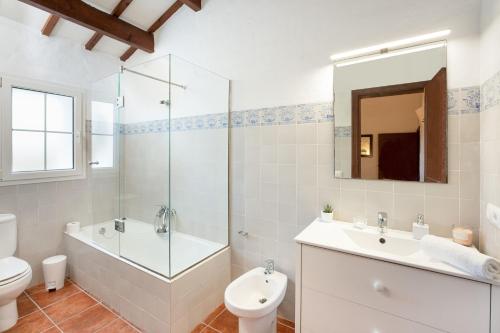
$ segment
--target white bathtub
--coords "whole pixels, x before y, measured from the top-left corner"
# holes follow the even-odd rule
[[[127,218],[124,233],[119,233],[114,230],[114,221],[109,221],[82,228],[79,234],[72,236],[83,238],[109,251],[166,277],[174,276],[194,265],[225,247],[226,245],[195,237],[187,234],[174,231],[170,234],[157,234],[151,224]],[[104,234],[99,233],[100,229],[105,230]]]
[[[76,283],[145,332],[162,333],[188,333],[223,301],[224,290],[230,281],[230,251],[228,246],[174,231],[169,242],[169,235],[161,236],[155,233],[151,225],[143,222],[127,219],[125,233],[119,235],[114,230],[114,222],[110,221],[82,228],[79,233],[65,235],[65,244],[70,276]],[[169,262],[174,276],[168,279]],[[106,229],[104,235],[98,234],[101,227]],[[172,247],[169,260],[169,246],[171,242]]]

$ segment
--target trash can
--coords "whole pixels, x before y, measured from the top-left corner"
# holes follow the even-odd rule
[[[61,289],[64,285],[66,269],[67,258],[64,254],[51,257],[47,258],[42,261],[44,279],[45,283],[45,287],[48,291],[52,291]]]

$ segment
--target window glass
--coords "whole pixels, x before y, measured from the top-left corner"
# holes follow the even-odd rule
[[[114,105],[111,103],[92,101],[92,133],[99,134],[104,134],[113,135],[113,126],[114,118],[113,120]]]
[[[47,133],[47,170],[52,170],[73,169],[73,134],[55,133]]]
[[[44,130],[45,126],[45,94],[40,92],[16,88],[12,88],[12,129],[37,130]]]
[[[74,135],[73,131],[74,115],[74,102],[72,97],[49,93],[18,88],[12,88],[12,172],[42,171],[57,170],[68,170],[74,168]]]
[[[92,136],[92,162],[100,162],[97,164],[93,164],[92,167],[96,169],[101,168],[113,168],[114,150],[113,144],[114,124],[114,104],[104,102],[92,101],[92,124],[91,128]]]
[[[12,131],[12,172],[29,171],[37,171],[44,170],[44,132],[17,131]]]
[[[50,94],[46,94],[47,116],[47,131],[69,132],[73,132],[73,98],[65,96]]]
[[[113,136],[103,135],[92,135],[92,161],[97,161],[100,163],[97,165],[93,165],[92,168],[109,168],[113,167]]]

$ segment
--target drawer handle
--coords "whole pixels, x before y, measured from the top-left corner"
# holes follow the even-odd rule
[[[386,291],[386,288],[382,282],[377,280],[373,284],[373,289],[376,291],[381,293]]]

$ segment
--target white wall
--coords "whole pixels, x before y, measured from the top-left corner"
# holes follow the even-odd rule
[[[33,270],[32,285],[42,281],[41,262],[44,258],[61,253],[63,249],[62,239],[65,223],[74,220],[87,224],[91,222],[94,204],[104,198],[114,187],[112,180],[101,180],[97,184],[86,178],[86,180],[12,186],[0,186],[0,213],[13,213],[17,215],[19,232],[17,255],[29,262]],[[47,38],[42,36],[39,31],[0,16],[0,73],[10,75],[53,82],[88,89],[93,81],[106,76],[117,70],[119,65],[116,59],[106,55],[84,51],[83,46],[61,38]]]
[[[62,38],[49,38],[42,35],[39,30],[35,30],[19,23],[0,16],[0,65],[0,73],[17,76],[88,88],[92,82],[116,72],[120,63],[113,57],[102,54],[84,51],[83,46]]]
[[[477,49],[471,46],[478,45],[475,35],[479,29],[478,22],[479,7],[477,0],[443,0],[433,1],[432,5],[417,2],[371,1],[314,0],[310,1],[296,0],[258,1],[232,0],[203,0],[203,11],[196,13],[184,7],[157,33],[157,52],[153,57],[163,54],[172,53],[233,80],[232,111],[272,106],[329,101],[332,95],[332,77],[329,56],[334,53],[447,28],[453,29],[449,47],[452,58],[448,60],[451,66],[463,61],[468,62],[478,54]],[[462,87],[468,84],[477,84],[479,80],[477,69],[472,66],[450,75],[450,87]],[[139,52],[131,61],[138,62],[149,56]]]
[[[490,78],[500,70],[500,57],[498,56],[500,53],[500,44],[498,41],[500,30],[500,2],[497,0],[481,0],[481,28],[480,51],[481,66],[480,67],[480,77],[481,83],[483,83]]]

